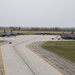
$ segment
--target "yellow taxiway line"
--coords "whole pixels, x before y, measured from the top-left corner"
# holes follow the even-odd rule
[[[2,50],[0,45],[0,49],[2,57],[2,62],[4,69],[4,75],[6,75],[6,67],[4,63],[4,58]]]
[[[50,66],[52,67],[62,75],[65,75],[60,71],[58,70],[47,62],[42,58],[38,55],[33,52],[29,49],[29,50],[42,60]],[[26,47],[26,46],[25,45],[25,47]]]

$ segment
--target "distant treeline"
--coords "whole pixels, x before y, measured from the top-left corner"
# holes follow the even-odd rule
[[[15,31],[15,30],[28,31],[75,31],[75,28],[61,28],[57,27],[47,28],[40,27],[42,28],[37,27],[33,27],[29,28],[25,27],[0,27],[0,30],[4,30],[8,29],[6,30],[10,29],[11,31],[11,29]]]

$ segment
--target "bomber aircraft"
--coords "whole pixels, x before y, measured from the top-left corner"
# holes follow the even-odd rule
[[[0,37],[5,37],[5,36],[9,37],[10,35],[11,34],[7,34],[6,31],[5,29],[3,34],[0,34]]]
[[[17,33],[13,33],[13,30],[10,30],[10,36],[15,36],[19,34]]]
[[[61,36],[62,39],[74,39],[75,41],[75,35],[73,30],[70,34],[66,34],[62,33]]]
[[[13,30],[10,30],[10,33],[6,33],[6,31],[5,29],[3,34],[0,34],[0,37],[6,37],[7,35],[7,37],[19,35],[23,35],[20,33],[14,33]]]

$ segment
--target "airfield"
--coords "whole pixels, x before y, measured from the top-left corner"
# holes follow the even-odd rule
[[[3,75],[74,75],[75,73],[75,64],[69,61],[68,61],[57,55],[52,53],[50,53],[47,51],[43,51],[42,47],[41,49],[40,46],[40,45],[47,41],[63,41],[61,38],[60,40],[57,38],[60,38],[60,36],[54,35],[21,35],[14,37],[15,36],[11,37],[0,37],[0,40],[4,40],[8,43],[1,45],[1,50],[3,63],[4,69],[4,73]],[[47,59],[47,55],[50,55],[52,56],[49,56]],[[55,61],[57,64],[57,65],[54,63]],[[64,68],[64,70],[63,70],[60,68]],[[10,45],[9,42],[12,42]],[[44,54],[45,52],[46,54],[46,55]],[[65,65],[64,66],[64,67],[61,66]],[[3,74],[1,73],[0,75],[1,75]],[[40,51],[39,53],[37,52]],[[36,51],[37,50],[39,51]],[[57,67],[58,66],[60,67]]]

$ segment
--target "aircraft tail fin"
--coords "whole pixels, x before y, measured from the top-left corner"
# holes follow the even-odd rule
[[[64,34],[64,32],[61,33]]]
[[[71,33],[72,35],[74,33],[74,29]]]
[[[13,30],[10,30],[11,33],[13,33]]]
[[[6,30],[4,30],[4,33],[6,33]]]

